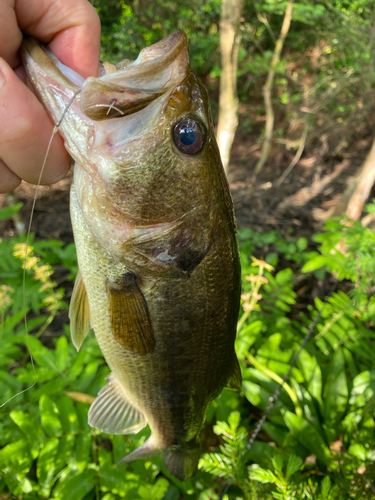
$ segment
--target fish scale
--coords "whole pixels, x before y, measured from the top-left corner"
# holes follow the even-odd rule
[[[134,434],[148,424],[152,432],[149,440],[123,460],[128,461],[160,453],[168,470],[182,480],[189,478],[196,470],[200,454],[199,438],[208,406],[226,385],[237,390],[241,384],[241,373],[234,350],[240,295],[240,267],[233,207],[215,139],[206,91],[189,66],[186,35],[179,31],[141,52],[136,61],[109,66],[111,72],[100,77],[86,79],[81,89],[81,97],[73,101],[59,129],[67,149],[75,160],[74,179],[71,191],[71,216],[78,257],[79,270],[70,306],[72,340],[77,349],[83,348],[89,322],[112,374],[89,409],[89,425],[111,434]],[[56,59],[33,40],[27,39],[23,46],[23,61],[33,87],[54,121],[58,121],[65,107],[79,87],[70,81]],[[187,143],[183,134],[189,124]]]

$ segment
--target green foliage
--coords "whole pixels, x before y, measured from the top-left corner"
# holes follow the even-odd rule
[[[337,217],[327,221],[325,225],[325,232],[314,237],[314,241],[319,242],[319,255],[317,252],[304,266],[302,272],[314,271],[324,267],[327,271],[336,275],[339,280],[350,280],[355,286],[351,289],[350,294],[357,304],[367,296],[370,308],[374,306],[372,294],[375,290],[375,234],[371,229],[362,226],[360,222],[351,220],[347,217]],[[375,213],[375,204],[369,204],[364,209],[371,213]]]
[[[320,242],[319,252],[309,252],[307,239],[284,238],[274,231],[262,235],[248,230],[240,230],[241,258],[243,269],[243,312],[240,316],[236,351],[241,363],[243,379],[243,395],[238,396],[237,412],[231,414],[227,424],[222,422],[213,427],[217,435],[225,434],[224,443],[216,452],[205,455],[200,462],[206,471],[222,477],[241,488],[245,499],[300,499],[307,498],[322,499],[373,498],[368,483],[372,477],[363,476],[363,470],[371,470],[375,459],[373,414],[374,408],[374,332],[372,327],[375,315],[373,299],[373,233],[359,224],[337,219],[328,221],[325,232],[314,236],[314,241]],[[297,270],[285,268],[272,273],[268,270],[260,273],[260,267],[254,267],[254,262],[262,263],[249,256],[260,251],[265,255],[265,260],[275,265],[286,259],[306,273],[322,268],[327,275],[333,271],[337,279],[344,282],[346,293],[342,290],[333,293],[324,306],[320,299],[315,299],[315,307],[309,306],[310,317],[303,313],[296,317],[297,296],[295,292]],[[301,353],[289,379],[263,427],[264,432],[248,451],[247,446],[251,433],[260,417],[257,411],[252,426],[240,427],[240,413],[245,420],[257,409],[265,411],[280,382],[287,372],[312,320],[323,307],[322,313],[312,339]],[[253,285],[261,274],[266,279],[257,290],[258,302],[248,315],[249,296],[253,294]],[[343,247],[342,259],[332,260],[333,250],[337,251],[337,246]],[[348,287],[347,279],[351,280],[355,286]],[[368,211],[375,210],[372,204]]]
[[[102,59],[116,62],[124,58],[135,59],[141,49],[158,41],[177,29],[183,29],[189,37],[191,64],[199,74],[208,74],[218,62],[219,52],[218,53],[219,39],[218,27],[220,12],[220,2],[216,0],[203,1],[197,0],[187,3],[180,0],[176,1],[165,1],[161,3],[131,1],[126,3],[116,0],[107,1],[95,0],[94,4],[98,11],[102,21]]]
[[[285,117],[295,132],[308,123],[309,129],[307,144],[326,135],[327,139],[340,136],[338,150],[342,149],[356,129],[361,129],[371,115],[374,99],[375,82],[373,68],[375,64],[375,40],[373,36],[373,2],[369,0],[358,2],[329,1],[317,2],[303,0],[294,3],[292,23],[285,41],[282,59],[278,65],[273,95],[274,105],[280,117]],[[209,90],[217,91],[220,74],[220,0],[169,1],[129,0],[92,0],[102,20],[102,59],[116,62],[124,58],[135,59],[142,48],[158,41],[177,29],[185,30],[189,38],[191,65],[198,75],[204,77]],[[240,42],[238,66],[238,92],[240,100],[247,105],[243,109],[253,109],[256,102],[257,114],[264,114],[262,102],[262,88],[268,73],[276,39],[280,31],[287,2],[283,0],[244,1],[240,23]],[[253,118],[255,114],[240,110],[242,125],[247,132],[259,127],[259,122]],[[299,132],[290,135],[298,148]],[[283,140],[285,135],[283,128],[279,128]]]
[[[0,220],[6,220],[10,218],[14,215],[22,208],[23,204],[24,203],[18,203],[18,204],[6,207],[0,210]]]
[[[244,378],[241,393],[226,389],[209,407],[207,420],[218,440],[218,448],[202,456],[199,473],[184,484],[167,473],[160,458],[118,465],[120,459],[145,441],[149,433],[147,429],[133,437],[104,435],[87,425],[88,404],[104,384],[109,372],[94,337],[90,334],[78,355],[70,342],[69,327],[51,337],[49,327],[58,312],[67,307],[63,299],[64,293],[53,280],[53,266],[66,267],[65,276],[73,278],[78,268],[73,245],[64,246],[56,241],[31,242],[26,259],[23,238],[0,241],[0,284],[2,319],[0,341],[0,389],[1,401],[0,446],[0,485],[4,491],[20,499],[49,498],[83,500],[102,498],[106,500],[129,499],[180,499],[217,500],[226,481],[231,485],[225,498],[297,500],[312,498],[319,500],[370,499],[375,442],[373,416],[375,407],[375,384],[373,272],[373,233],[359,224],[330,219],[324,232],[313,237],[319,246],[317,251],[309,251],[310,243],[305,237],[283,236],[275,231],[262,234],[246,230],[240,230],[241,259],[243,270],[243,293],[236,349]],[[253,447],[248,448],[250,436],[286,373],[312,321],[323,308],[312,338],[303,350]],[[309,301],[301,311],[298,306],[300,281],[308,279],[313,281],[336,275],[340,285],[324,306],[319,298]],[[23,324],[24,306],[19,296],[22,289],[23,265],[25,266],[26,309],[29,313],[27,341]],[[34,367],[28,355],[27,344],[33,356]],[[332,260],[333,252],[338,252],[338,259]]]

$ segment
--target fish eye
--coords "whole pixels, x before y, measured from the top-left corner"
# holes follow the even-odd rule
[[[174,141],[178,149],[185,154],[192,155],[196,154],[202,150],[204,144],[205,134],[205,129],[202,123],[197,120],[190,118],[185,118],[179,122],[175,125],[173,131],[173,135]]]

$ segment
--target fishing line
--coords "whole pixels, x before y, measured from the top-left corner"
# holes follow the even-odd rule
[[[272,397],[269,398],[269,404],[251,436],[246,448],[246,454],[250,451],[269,414],[273,408],[281,393],[284,385],[288,380],[292,370],[295,366],[303,349],[305,348],[313,333],[322,315],[329,298],[335,291],[337,287],[337,283],[334,283],[329,294],[325,298],[322,306],[318,311],[318,313],[315,319],[308,328],[308,331],[303,340],[297,352],[293,358],[288,370]],[[222,500],[232,484],[231,483],[227,483],[222,492],[219,499]]]
[[[108,110],[106,114],[108,116],[111,110],[114,109],[120,113],[122,115],[126,114],[121,110],[115,106],[115,101],[112,101],[111,105],[110,105]]]
[[[29,341],[29,334],[27,324],[26,299],[26,268],[31,228],[36,202],[38,192],[46,163],[50,150],[53,139],[65,117],[66,114],[69,108],[72,104],[74,100],[81,91],[81,89],[75,92],[64,109],[60,118],[54,127],[50,138],[44,159],[39,175],[33,200],[25,243],[25,253],[23,261],[22,289],[23,293],[24,323],[26,342],[25,342],[28,350],[33,371],[34,379],[33,383],[27,388],[14,395],[1,405],[0,408],[3,407],[16,397],[26,392],[36,385],[37,381],[34,359],[31,352]]]
[[[102,107],[107,107],[108,109],[106,115],[107,117],[112,109],[114,109],[115,110],[123,116],[126,114],[122,111],[122,110],[115,106],[115,101],[113,101],[110,105],[108,104],[95,104],[89,107],[89,109],[97,108]]]

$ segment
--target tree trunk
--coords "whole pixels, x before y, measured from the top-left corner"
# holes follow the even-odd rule
[[[371,149],[362,165],[357,173],[355,178],[345,191],[338,202],[332,214],[328,216],[341,215],[344,211],[352,220],[358,220],[362,213],[364,205],[369,195],[375,180],[375,138],[374,140]]]
[[[237,74],[238,54],[240,40],[239,27],[240,18],[243,2],[243,0],[222,0],[221,10],[220,29],[221,69],[219,107],[219,114],[217,136],[217,140],[224,168],[226,172],[228,168],[230,153],[238,122]]]

